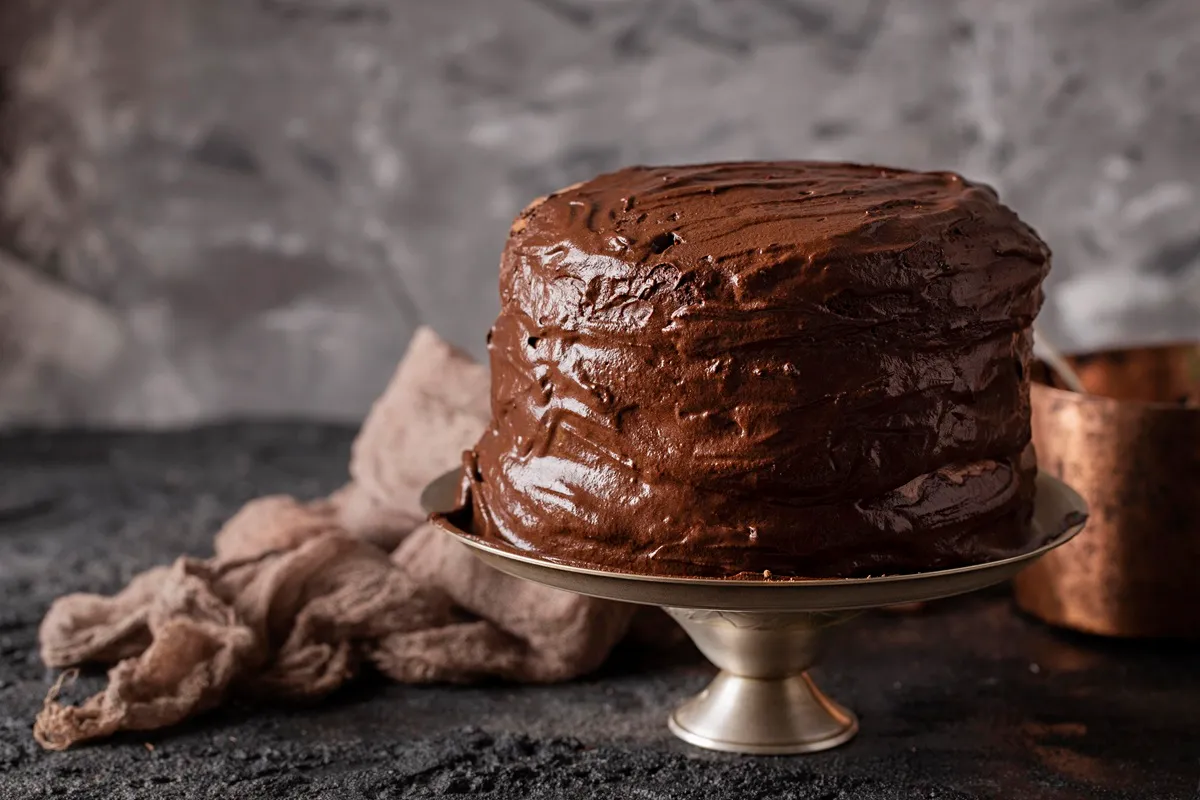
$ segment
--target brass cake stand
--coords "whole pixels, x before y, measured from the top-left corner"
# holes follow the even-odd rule
[[[1087,505],[1072,488],[1044,473],[1038,476],[1034,526],[1042,530],[1066,530],[1038,549],[1022,555],[973,566],[924,573],[856,579],[762,580],[696,579],[644,576],[558,564],[485,542],[437,517],[436,524],[471,548],[486,564],[511,575],[571,592],[623,602],[662,606],[684,629],[706,657],[721,670],[705,690],[676,709],[669,718],[670,731],[688,743],[708,749],[749,754],[795,754],[826,750],[850,740],[858,730],[856,715],[823,694],[806,672],[819,660],[827,629],[871,608],[927,601],[973,591],[1007,580],[1036,559],[1071,539],[1082,527]],[[454,508],[459,479],[457,471],[439,477],[423,491],[422,503],[428,512],[444,512]]]

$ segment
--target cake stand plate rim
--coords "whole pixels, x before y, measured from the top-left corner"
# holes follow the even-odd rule
[[[1086,525],[1087,503],[1071,487],[1047,473],[1038,472],[1033,521],[1045,530],[1068,525],[1062,533],[1032,551],[1003,559],[944,570],[863,578],[753,580],[639,575],[558,563],[499,547],[459,529],[439,515],[433,518],[434,525],[469,547],[489,565],[511,575],[575,593],[638,604],[732,611],[841,611],[931,600],[974,591],[1007,580],[1039,557],[1071,540]],[[431,515],[453,509],[460,472],[454,469],[433,480],[421,494],[421,504]]]

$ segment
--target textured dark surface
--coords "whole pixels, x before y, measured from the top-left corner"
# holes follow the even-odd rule
[[[671,706],[702,687],[712,671],[690,648],[676,653],[620,652],[600,676],[563,686],[400,687],[368,677],[317,707],[298,709],[233,707],[170,732],[131,736],[62,753],[42,753],[30,738],[31,721],[52,678],[36,657],[36,625],[52,597],[70,590],[114,591],[136,571],[183,553],[206,554],[214,528],[245,499],[270,491],[315,496],[343,481],[351,430],[307,425],[254,424],[161,435],[19,434],[0,439],[0,798],[50,797],[77,798],[203,797],[376,798],[457,795],[490,797],[743,798],[749,797],[844,798],[1141,798],[1195,800],[1200,789],[1200,649],[1193,646],[1116,643],[1060,634],[1018,617],[1003,593],[938,603],[916,615],[875,614],[848,628],[819,676],[825,688],[859,712],[864,730],[851,745],[808,758],[744,758],[703,753],[671,739],[662,722]],[[100,685],[93,675],[70,691],[76,698]]]

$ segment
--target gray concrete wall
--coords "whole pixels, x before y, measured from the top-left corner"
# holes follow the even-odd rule
[[[891,0],[92,0],[7,0],[0,11],[0,326],[0,423],[164,425],[245,413],[358,418],[382,387],[416,324],[425,323],[478,354],[495,308],[495,270],[508,222],[535,195],[623,164],[771,157],[867,160],[921,168],[950,168],[989,182],[1048,239],[1056,255],[1045,319],[1049,331],[1069,348],[1200,335],[1200,9],[1193,0]]]

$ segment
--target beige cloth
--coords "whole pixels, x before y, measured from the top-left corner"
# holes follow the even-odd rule
[[[33,731],[41,746],[54,750],[124,730],[156,730],[216,706],[235,693],[280,698],[317,698],[339,687],[366,663],[402,682],[466,682],[490,677],[525,682],[563,681],[597,668],[631,625],[632,607],[578,596],[515,579],[486,567],[450,538],[424,523],[417,496],[430,479],[456,466],[483,429],[488,415],[488,383],[484,369],[424,328],[417,333],[390,386],[371,411],[354,446],[349,484],[329,498],[306,503],[278,495],[247,504],[216,534],[214,559],[183,558],[140,575],[115,597],[75,593],[54,602],[40,627],[41,655],[47,666],[66,667],[89,663],[111,663],[106,690],[73,707],[57,701],[62,678],[48,694]]]

